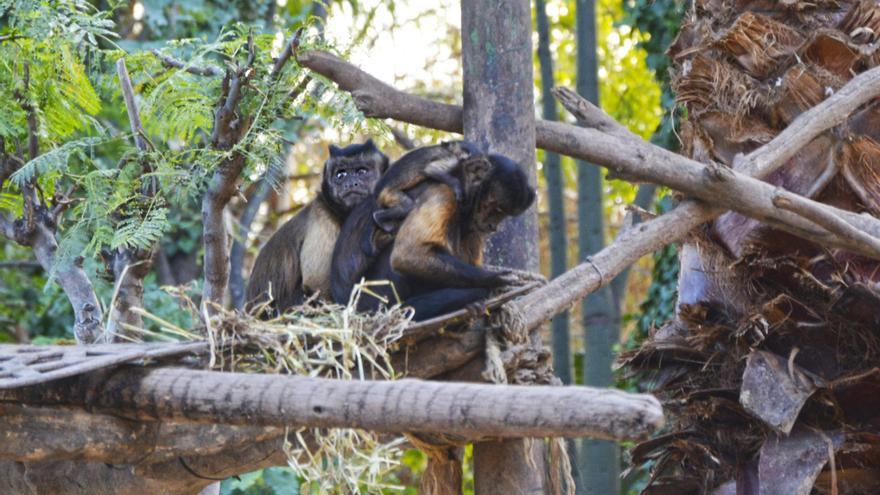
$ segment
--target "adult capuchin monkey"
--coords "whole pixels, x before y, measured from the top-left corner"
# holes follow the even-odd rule
[[[331,288],[335,302],[346,304],[353,286],[362,279],[391,281],[404,304],[415,308],[415,320],[424,320],[477,302],[487,297],[491,289],[513,281],[510,272],[488,270],[481,267],[484,242],[504,218],[521,214],[534,202],[535,194],[526,175],[516,163],[503,155],[491,154],[466,158],[456,169],[463,186],[461,200],[457,200],[454,190],[446,183],[428,180],[407,191],[414,204],[391,241],[380,245],[377,253],[369,253],[370,241],[377,231],[373,215],[380,207],[375,199],[380,190],[355,208],[346,220],[334,250],[331,272]],[[372,310],[379,306],[380,301],[362,294],[358,310]],[[395,292],[389,287],[376,286],[370,288],[394,303]],[[395,173],[396,163],[389,170],[389,174]]]
[[[250,306],[265,302],[270,294],[273,308],[280,313],[293,306],[301,304],[312,294],[320,293],[319,297],[330,298],[330,274],[331,254],[343,222],[353,207],[371,194],[375,185],[387,168],[389,160],[374,144],[371,139],[362,144],[354,144],[341,148],[334,145],[329,145],[329,157],[324,164],[321,187],[317,197],[277,230],[260,251],[255,262],[247,288],[247,300]]]

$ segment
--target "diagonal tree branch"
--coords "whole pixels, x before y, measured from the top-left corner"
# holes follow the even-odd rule
[[[127,325],[138,328],[143,326],[142,316],[130,309],[143,306],[144,280],[151,268],[153,249],[118,248],[113,255],[112,266],[115,283],[115,290],[107,328],[108,338],[113,339]],[[120,58],[116,64],[120,85],[136,147],[141,151],[147,151],[147,143],[138,110],[133,89],[125,63],[124,58]],[[150,179],[145,179],[147,183],[144,188],[146,198],[152,197],[155,193],[156,183]],[[142,172],[145,177],[151,172],[151,165],[142,157]]]
[[[206,76],[219,76],[223,75],[223,70],[218,67],[211,65],[200,66],[177,59],[169,55],[163,54],[158,49],[154,49],[150,52],[160,60],[167,67],[180,69],[195,75]]]
[[[663,184],[712,202],[713,207],[688,199],[671,212],[635,227],[607,248],[542,288],[506,305],[511,310],[520,311],[528,328],[534,328],[608,282],[622,270],[643,256],[670,242],[678,241],[694,228],[729,209],[733,209],[803,237],[870,256],[877,255],[852,239],[839,237],[793,213],[780,210],[772,203],[778,189],[761,181],[730,170],[705,165],[638,140],[631,139],[600,116],[594,116],[599,125],[607,126],[608,133],[593,128],[581,128],[556,122],[538,121],[536,142],[538,147],[601,164],[627,178]],[[389,118],[450,132],[462,132],[461,107],[438,103],[399,91],[329,53],[313,51],[299,55],[300,64],[336,82],[341,89],[351,92],[359,108],[368,117]],[[798,152],[803,143],[807,143],[826,130],[839,124],[855,109],[880,95],[880,67],[861,74],[824,102],[802,114],[771,142],[744,157],[736,168],[765,178]],[[820,209],[834,213],[851,225],[878,238],[880,223],[876,219],[837,209],[806,199]]]

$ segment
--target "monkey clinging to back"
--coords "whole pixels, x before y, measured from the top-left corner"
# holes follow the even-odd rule
[[[362,144],[355,144],[340,148],[331,144],[329,148],[330,156],[324,164],[321,187],[317,197],[277,230],[261,249],[255,262],[247,288],[247,301],[251,304],[263,302],[271,292],[274,309],[280,312],[304,302],[307,296],[316,292],[329,299],[331,254],[343,222],[354,206],[371,194],[375,185],[388,166],[388,158],[376,148],[371,139]]]

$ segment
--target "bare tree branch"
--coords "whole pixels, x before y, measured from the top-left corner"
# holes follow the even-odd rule
[[[880,239],[857,229],[833,213],[821,208],[816,208],[812,203],[805,201],[803,197],[781,189],[773,199],[773,203],[780,208],[795,213],[837,235],[853,239],[865,245],[865,249],[880,252]]]
[[[227,247],[228,235],[222,213],[229,201],[235,193],[237,181],[246,163],[245,157],[241,152],[231,151],[238,142],[250,124],[250,117],[237,115],[237,106],[241,98],[241,89],[254,75],[255,48],[252,33],[247,40],[248,59],[245,65],[234,70],[229,70],[224,78],[221,93],[216,112],[212,137],[212,146],[218,150],[229,150],[230,154],[217,168],[202,201],[203,233],[203,240],[205,248],[204,263],[205,279],[203,291],[203,302],[221,303],[228,283],[229,275],[229,252]]]
[[[185,62],[168,55],[161,53],[158,49],[154,49],[150,52],[164,63],[165,67],[177,68],[196,75],[205,76],[219,76],[223,75],[223,70],[218,67],[212,65],[200,66]]]
[[[142,316],[131,309],[143,306],[144,280],[152,267],[152,249],[118,248],[113,255],[112,266],[115,283],[115,287],[110,316],[107,328],[108,338],[113,339],[126,325],[138,328],[143,326]],[[131,129],[136,147],[142,151],[147,151],[148,147],[138,110],[132,85],[123,57],[116,62],[117,71]],[[144,196],[148,198],[154,195],[157,187],[154,180],[148,177]],[[142,174],[146,177],[151,171],[150,163],[142,159]]]
[[[712,219],[729,208],[757,218],[806,238],[871,256],[875,253],[853,239],[833,235],[826,230],[790,212],[769,213],[777,209],[772,199],[778,193],[773,186],[730,170],[707,166],[635,139],[627,139],[623,132],[599,116],[593,116],[598,125],[609,125],[607,134],[597,130],[541,120],[537,122],[537,146],[542,148],[607,166],[620,174],[643,181],[660,183],[706,199],[717,207],[690,200],[684,202],[671,212],[635,227],[616,242],[580,265],[528,295],[509,303],[505,306],[524,315],[527,328],[534,328],[605,284],[640,257],[668,243],[680,240],[695,227]],[[442,104],[401,92],[328,53],[313,51],[299,55],[300,64],[336,82],[341,89],[351,92],[360,110],[369,117],[388,118],[436,129],[460,133],[462,128],[461,107]],[[749,154],[735,167],[758,177],[765,177],[780,167],[819,134],[843,121],[852,111],[880,94],[880,67],[859,74],[843,88],[822,103],[802,114],[771,142]],[[834,213],[851,225],[879,238],[880,230],[876,219],[841,210],[807,200],[825,211]]]
[[[284,67],[289,60],[298,50],[302,33],[304,28],[300,27],[295,32],[283,50],[279,55],[274,64],[270,76],[274,79],[279,78]]]

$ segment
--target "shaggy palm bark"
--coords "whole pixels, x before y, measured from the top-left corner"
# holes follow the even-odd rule
[[[730,211],[708,224],[682,248],[677,315],[626,361],[633,372],[649,372],[654,391],[662,397],[672,420],[667,434],[633,448],[633,463],[653,462],[651,486],[646,491],[766,493],[876,493],[880,487],[880,442],[872,432],[879,416],[872,403],[879,385],[880,341],[877,337],[880,264],[844,250],[823,248]],[[879,64],[877,35],[880,31],[880,8],[873,2],[733,2],[698,0],[693,6],[670,53],[673,58],[673,85],[678,101],[688,109],[682,133],[685,154],[701,162],[734,166],[739,158],[772,139],[802,113],[836,92],[853,76]],[[816,137],[765,182],[839,208],[873,216],[880,214],[880,135],[878,102],[872,101],[858,109],[843,123]],[[802,215],[823,226],[823,219],[801,210]],[[796,211],[797,206],[777,200],[778,207]]]

